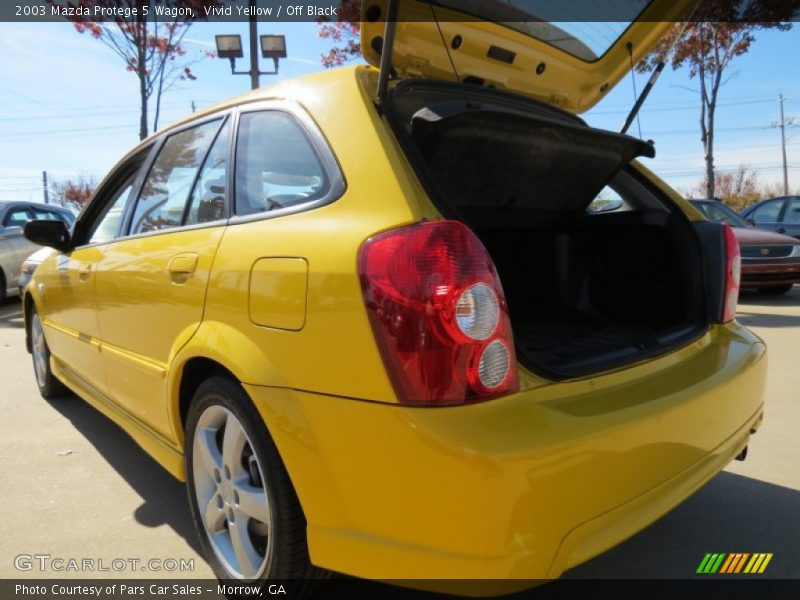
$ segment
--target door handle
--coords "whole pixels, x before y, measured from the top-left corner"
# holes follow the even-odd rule
[[[179,254],[172,257],[168,267],[170,274],[175,275],[190,275],[196,271],[198,260],[198,255],[193,253],[186,253],[184,254]]]
[[[82,264],[78,270],[78,274],[79,280],[84,282],[88,280],[91,274],[92,269],[93,265],[91,264]]]
[[[783,234],[786,232],[786,229],[782,227],[778,227],[780,228],[776,229],[776,232]]]

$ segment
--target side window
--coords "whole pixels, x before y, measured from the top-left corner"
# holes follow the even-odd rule
[[[58,215],[54,212],[37,208],[33,208],[34,218],[38,220],[61,220]]]
[[[756,223],[760,223],[777,222],[779,214],[783,204],[784,200],[777,200],[775,201],[767,202],[756,209],[752,215],[751,215]]]
[[[199,169],[220,126],[220,119],[171,135],[163,145],[145,180],[135,208],[130,233],[135,234],[177,227],[181,225],[189,194]]]
[[[310,141],[301,127],[290,114],[278,111],[244,113],[240,118],[236,151],[236,215],[247,215],[281,209],[308,202],[321,197],[327,192],[328,182],[322,165]]]
[[[794,198],[789,201],[784,217],[784,222],[791,224],[800,224],[800,198]]]
[[[704,203],[705,211],[708,218],[713,221],[718,222],[725,222],[728,215],[721,210],[715,206],[708,204]]]
[[[617,211],[622,209],[627,210],[631,209],[625,203],[621,195],[611,187],[607,185],[600,192],[594,200],[589,204],[587,213],[593,214]]]
[[[74,219],[67,214],[63,214],[48,210],[45,209],[33,208],[34,218],[38,220],[56,220],[64,222],[70,228],[74,222]]]
[[[26,208],[17,208],[9,211],[6,215],[3,222],[3,227],[23,227],[32,218]]]
[[[125,207],[131,193],[135,175],[133,175],[124,184],[113,201],[109,203],[103,215],[99,220],[94,229],[89,239],[89,243],[104,243],[115,239],[118,235]]]
[[[220,131],[203,164],[201,171],[191,195],[186,213],[185,224],[196,224],[209,222],[223,218],[225,214],[225,194],[227,185],[228,161],[230,145],[230,125],[228,121]]]

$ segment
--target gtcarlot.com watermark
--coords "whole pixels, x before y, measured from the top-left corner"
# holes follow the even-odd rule
[[[14,559],[14,567],[19,571],[29,572],[54,573],[72,572],[76,573],[171,572],[194,572],[194,559],[174,558],[155,558],[145,559],[129,557],[103,558],[82,558],[53,556],[49,554],[37,553],[35,554],[19,554]]]

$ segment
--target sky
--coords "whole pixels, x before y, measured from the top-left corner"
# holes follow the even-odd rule
[[[99,181],[114,164],[138,142],[138,81],[134,74],[126,72],[119,56],[88,35],[77,33],[69,23],[0,23],[0,199],[42,200],[42,170],[54,181],[82,175]],[[735,170],[742,164],[757,170],[763,183],[782,182],[779,130],[770,126],[779,120],[778,93],[785,95],[785,117],[800,117],[800,70],[796,64],[800,45],[800,28],[785,32],[760,31],[750,52],[733,63],[730,79],[721,90],[717,118],[716,164],[720,170]],[[644,163],[682,192],[696,186],[704,176],[703,153],[699,130],[699,98],[696,79],[690,79],[686,70],[672,71],[668,66],[640,113],[641,136],[656,141],[657,157]],[[249,76],[231,76],[227,60],[204,58],[191,68],[198,80],[180,83],[162,98],[162,126],[191,113],[193,101],[198,109],[249,90]],[[320,57],[330,45],[319,38],[314,23],[261,24],[258,34],[279,33],[286,34],[288,58],[281,61],[279,77],[263,76],[261,84],[321,70]],[[627,76],[593,109],[582,116],[592,125],[618,131],[634,100],[631,78]],[[213,50],[214,34],[240,33],[246,41],[246,23],[193,24],[185,44],[190,56],[200,57],[205,50]],[[790,190],[800,188],[800,127],[787,128]],[[636,75],[637,90],[641,91],[648,76]],[[246,70],[247,59],[238,61],[237,69]],[[639,135],[636,122],[629,133]],[[262,71],[272,66],[263,61]]]

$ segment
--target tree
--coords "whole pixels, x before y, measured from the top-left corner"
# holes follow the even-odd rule
[[[192,24],[191,20],[159,21],[148,0],[75,0],[64,3],[67,7],[100,6],[114,10],[115,14],[131,13],[134,9],[138,10],[136,16],[130,18],[116,17],[110,21],[90,20],[79,15],[68,17],[78,32],[87,33],[103,43],[124,61],[126,70],[135,74],[139,82],[140,109],[139,130],[140,139],[147,137],[149,130],[148,108],[151,97],[155,94],[155,116],[152,129],[157,130],[162,95],[178,82],[196,79],[190,68],[199,58],[189,58],[183,44],[184,37]],[[159,3],[166,8],[190,8],[197,18],[205,15],[204,7],[218,4],[218,0],[163,0]],[[146,15],[143,7],[150,7]]]
[[[719,199],[738,212],[750,205],[760,200],[781,195],[783,191],[782,184],[762,182],[759,172],[745,165],[739,165],[738,169],[731,171],[719,171],[715,173],[715,197]],[[683,191],[685,196],[691,198],[702,197],[706,192],[706,180],[698,182],[695,186]],[[796,191],[800,194],[800,190]]]
[[[79,211],[92,195],[97,185],[96,181],[91,177],[81,174],[75,180],[69,179],[53,183],[51,190],[54,202],[74,209]]]
[[[694,21],[686,24],[675,24],[648,57],[637,65],[637,72],[647,72],[663,61],[670,64],[674,70],[688,65],[690,77],[698,80],[701,108],[699,121],[705,161],[705,196],[711,199],[715,196],[714,141],[715,115],[721,86],[729,79],[724,77],[736,58],[748,52],[758,30],[767,29],[789,30],[792,26],[789,20],[795,17],[796,6],[792,0],[774,0],[770,2],[754,2],[750,0],[706,0],[700,4],[693,16]]]
[[[351,60],[358,58],[361,54],[360,37],[361,0],[341,0],[336,22],[331,22],[325,17],[318,19],[319,31],[319,38],[330,40],[335,45],[326,53],[321,56],[321,64],[326,68],[340,66]]]

